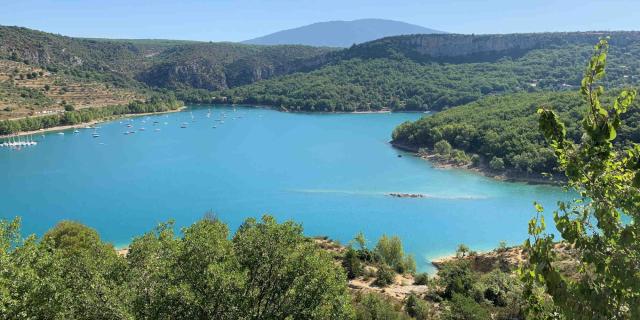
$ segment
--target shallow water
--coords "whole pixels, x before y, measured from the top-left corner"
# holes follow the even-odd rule
[[[432,169],[429,163],[393,148],[387,143],[393,128],[404,121],[416,119],[423,115],[414,113],[372,114],[293,114],[261,109],[214,106],[208,118],[209,107],[195,107],[179,113],[126,119],[100,124],[100,138],[92,138],[93,130],[81,129],[78,135],[69,130],[63,135],[52,133],[37,137],[39,145],[19,150],[0,150],[0,165],[4,173],[0,183],[0,217],[22,216],[24,232],[41,234],[62,219],[78,220],[98,230],[104,239],[118,245],[126,245],[134,236],[150,230],[160,222],[175,218],[178,226],[189,225],[211,209],[234,230],[247,217],[269,213],[281,220],[293,219],[303,224],[307,235],[325,235],[346,243],[360,230],[372,241],[384,233],[400,235],[408,251],[415,255],[420,269],[431,270],[429,259],[452,253],[458,244],[465,243],[475,250],[484,250],[495,247],[501,239],[510,244],[520,244],[526,237],[527,223],[534,212],[532,203],[535,199],[551,209],[559,198],[568,197],[558,187],[501,182],[460,170]],[[422,193],[428,197],[411,199],[389,197],[389,192]],[[223,123],[216,121],[224,111],[227,115]],[[126,135],[122,132],[133,130],[137,133]],[[188,122],[187,128],[179,127],[182,122]]]

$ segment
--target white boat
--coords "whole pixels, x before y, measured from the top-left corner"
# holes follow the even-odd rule
[[[60,135],[64,135],[66,133],[62,132],[59,132],[56,134]]]
[[[79,133],[80,131],[76,129],[72,132],[75,134]]]

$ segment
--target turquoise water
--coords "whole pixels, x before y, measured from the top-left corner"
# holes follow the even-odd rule
[[[421,270],[430,270],[429,259],[453,252],[458,244],[465,243],[475,250],[485,250],[496,246],[500,240],[519,245],[526,237],[528,221],[534,212],[532,202],[536,199],[551,209],[559,198],[567,196],[558,188],[495,181],[466,171],[433,169],[429,163],[393,148],[387,143],[393,128],[404,121],[416,119],[423,115],[414,113],[372,114],[292,114],[263,109],[240,108],[235,112],[227,106],[211,107],[211,117],[207,119],[208,107],[197,107],[178,113],[120,120],[101,124],[99,139],[92,137],[93,130],[83,129],[77,135],[68,130],[62,135],[50,133],[38,138],[39,145],[21,150],[0,150],[0,164],[5,176],[0,181],[0,217],[22,216],[24,232],[41,234],[62,219],[78,220],[98,230],[104,239],[118,245],[126,245],[134,236],[150,230],[160,222],[173,218],[179,226],[189,225],[211,209],[234,230],[247,217],[270,213],[280,220],[293,219],[302,223],[307,235],[325,235],[346,243],[360,230],[372,241],[384,233],[400,235],[408,251],[414,254]],[[401,199],[388,196],[389,192],[424,193],[430,197],[417,199]],[[223,111],[227,114],[224,123],[216,122]],[[184,121],[189,123],[187,128],[179,128]],[[136,134],[124,135],[129,130],[136,130]]]

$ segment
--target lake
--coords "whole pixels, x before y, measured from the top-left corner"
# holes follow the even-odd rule
[[[527,223],[534,213],[532,202],[537,200],[551,210],[558,199],[568,197],[559,187],[502,182],[461,170],[435,169],[427,162],[391,147],[388,143],[393,128],[404,121],[417,119],[424,115],[416,113],[360,114],[312,114],[284,113],[266,109],[238,107],[236,112],[229,106],[199,106],[175,113],[124,119],[100,124],[98,139],[91,136],[94,130],[82,128],[77,135],[68,129],[63,136],[53,132],[37,137],[39,145],[18,150],[0,150],[0,164],[5,176],[0,181],[0,217],[11,218],[17,215],[22,216],[24,233],[42,234],[63,218],[80,221],[98,230],[104,240],[123,247],[135,236],[151,230],[160,222],[175,219],[177,226],[185,226],[197,220],[211,210],[234,230],[248,217],[258,217],[268,212],[280,221],[292,219],[302,224],[307,235],[325,235],[346,243],[359,231],[364,232],[372,246],[383,233],[401,236],[406,250],[414,254],[421,270],[432,271],[428,260],[454,252],[458,244],[465,243],[475,250],[488,250],[504,239],[509,244],[521,244],[527,236]],[[428,194],[425,198],[394,198],[387,195],[391,192]],[[137,131],[125,136],[125,131]],[[221,122],[223,112],[228,116]]]

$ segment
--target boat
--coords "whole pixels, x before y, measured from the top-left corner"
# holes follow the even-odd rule
[[[62,132],[59,132],[56,134],[60,135],[64,135],[66,133]]]
[[[96,133],[93,133],[92,136],[93,137],[95,138],[100,137],[100,134]]]
[[[129,128],[134,127],[130,124],[127,124],[128,129]]]
[[[80,131],[76,129],[72,132],[75,134],[79,133]]]
[[[214,129],[218,127],[214,125],[212,128],[214,128]]]
[[[183,122],[180,127],[183,128],[187,128],[187,125],[189,125],[185,122]]]
[[[158,128],[157,127],[154,131],[158,132],[159,131],[161,130]]]
[[[145,128],[143,127],[138,130],[140,131],[145,131]]]

